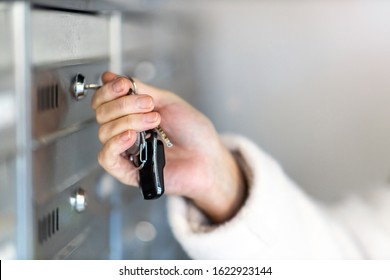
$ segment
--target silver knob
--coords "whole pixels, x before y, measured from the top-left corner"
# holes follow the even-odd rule
[[[81,188],[79,188],[74,195],[70,199],[70,203],[73,208],[78,212],[80,213],[82,212],[86,209],[87,203],[86,195],[85,191]]]
[[[73,78],[72,86],[71,90],[72,90],[73,95],[77,100],[81,100],[82,99],[86,96],[88,88],[89,89],[95,90],[100,88],[101,86],[102,85],[92,84],[86,84],[85,81],[85,76],[79,73]]]

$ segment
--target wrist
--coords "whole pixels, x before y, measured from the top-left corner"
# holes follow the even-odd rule
[[[222,145],[221,154],[216,164],[217,168],[214,176],[213,185],[209,187],[209,192],[205,195],[193,199],[194,204],[202,210],[209,218],[212,222],[217,224],[225,222],[235,216],[245,202],[247,195],[247,185],[245,177],[233,153],[223,146]]]

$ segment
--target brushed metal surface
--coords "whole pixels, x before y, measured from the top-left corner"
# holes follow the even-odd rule
[[[73,60],[86,59],[106,58],[109,57],[109,48],[110,44],[109,37],[109,15],[102,14],[100,15],[92,15],[57,11],[34,9],[31,15],[32,53],[32,65],[41,65]]]
[[[108,60],[100,60],[102,61],[87,62],[78,61],[76,65],[61,66],[61,65],[49,67],[38,67],[34,69],[31,95],[32,125],[32,135],[35,140],[40,141],[43,136],[47,137],[51,134],[73,126],[76,126],[95,119],[95,115],[90,105],[93,93],[88,94],[83,100],[77,101],[72,94],[71,89],[73,78],[77,73],[81,73],[85,76],[88,83],[94,83],[101,84],[100,77],[103,72],[108,70],[109,66]]]
[[[90,106],[92,94],[80,101],[74,100],[69,90],[72,78],[78,73],[83,73],[88,83],[100,83],[100,75],[115,64],[121,67],[123,73],[141,73],[153,83],[171,86],[180,82],[172,78],[178,78],[175,64],[184,56],[176,57],[175,43],[162,45],[158,38],[163,38],[169,28],[164,27],[150,16],[144,17],[141,8],[125,17],[126,24],[118,30],[122,17],[118,15],[114,25],[110,12],[106,13],[100,1],[70,1],[65,4],[58,1],[29,1],[19,3],[13,18],[16,28],[6,33],[4,28],[10,28],[9,20],[13,17],[4,12],[4,5],[0,5],[0,46],[5,50],[4,40],[13,36],[19,44],[15,51],[17,55],[12,55],[12,48],[7,47],[9,51],[5,59],[0,61],[0,90],[0,94],[12,97],[14,80],[18,81],[15,93],[21,104],[9,103],[20,109],[16,116],[18,132],[7,130],[7,135],[18,135],[17,139],[0,134],[2,138],[10,139],[15,148],[0,154],[1,211],[0,226],[8,229],[0,233],[0,256],[10,252],[18,258],[57,259],[106,259],[110,258],[153,259],[166,259],[187,258],[173,237],[166,217],[165,198],[152,204],[143,202],[137,189],[122,185],[112,178],[106,182],[109,176],[99,167],[96,159],[100,146],[97,137],[97,126],[94,113]],[[69,201],[79,188],[85,189],[87,206],[81,214],[76,212]],[[127,35],[124,45],[120,43],[120,34]],[[13,156],[20,154],[19,165]],[[13,216],[17,208],[19,215]],[[17,58],[17,63],[12,62],[13,58]],[[22,148],[16,149],[18,142]],[[19,194],[12,193],[16,188]],[[6,21],[1,15],[9,17]],[[116,10],[117,16],[122,10]],[[160,35],[156,36],[157,28]],[[123,45],[126,55],[122,52]]]
[[[0,195],[0,259],[14,259],[17,257],[16,238],[16,192],[15,188],[16,168],[16,156],[17,152],[16,145],[16,110],[14,84],[13,57],[12,26],[12,14],[11,5],[1,2],[0,7],[0,107]]]
[[[107,259],[110,255],[110,230],[109,195],[105,200],[96,195],[99,178],[104,174],[97,162],[97,156],[100,146],[97,136],[98,127],[95,121],[95,115],[90,105],[93,91],[82,100],[75,100],[71,91],[73,77],[78,73],[82,73],[88,82],[100,84],[100,75],[109,69],[109,60],[105,52],[106,46],[92,46],[98,43],[87,33],[74,45],[75,51],[58,49],[49,52],[46,57],[41,57],[37,60],[37,54],[33,48],[34,65],[32,72],[31,101],[32,131],[32,185],[34,196],[33,240],[34,246],[33,257],[39,259]],[[105,19],[99,22],[99,18],[89,15],[67,14],[59,17],[59,22],[48,29],[40,29],[53,35],[49,45],[57,43],[64,47],[62,40],[71,40],[65,36],[68,31],[74,36],[81,35],[81,29],[75,32],[73,28],[86,21],[106,23]],[[79,188],[85,190],[88,207],[81,213],[75,210],[71,203],[71,199]],[[33,46],[41,48],[38,54],[49,49],[44,45],[42,34],[37,35],[33,33]],[[51,11],[33,11],[33,23],[37,29],[37,15],[42,16],[47,13],[52,20],[60,13]],[[108,44],[108,35],[102,30],[100,34],[101,44]],[[69,27],[76,17],[76,26]],[[55,28],[58,32],[63,34],[53,34]],[[56,60],[46,59],[55,56]],[[98,59],[94,54],[99,53]],[[95,27],[100,28],[98,23]]]
[[[98,168],[93,170],[84,178],[82,178],[61,192],[57,192],[50,200],[43,203],[37,202],[35,206],[36,212],[34,224],[35,258],[40,259],[109,259],[109,204],[107,200],[99,196],[96,191],[96,187],[101,177],[101,170]],[[88,207],[81,213],[77,212],[72,206],[69,199],[76,193],[79,188],[84,188],[87,197]]]

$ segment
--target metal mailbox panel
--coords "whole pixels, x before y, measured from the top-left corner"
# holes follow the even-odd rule
[[[12,40],[10,40],[12,32],[12,24],[11,22],[12,18],[10,9],[0,4],[0,79],[0,110],[1,114],[0,123],[0,140],[1,138],[0,152],[15,150],[15,128],[16,124],[15,115],[15,109],[14,76],[13,45]]]
[[[0,110],[1,114],[0,123],[0,213],[0,259],[13,259],[17,257],[16,252],[16,190],[15,186],[16,170],[16,126],[15,113],[16,109],[15,105],[14,78],[13,45],[11,38],[12,30],[12,21],[11,8],[9,4],[0,3],[0,96]]]
[[[12,36],[11,37],[12,31],[12,26],[11,21],[12,19],[10,6],[0,3],[0,50],[1,48],[0,57],[0,72],[3,74],[12,73],[13,65]],[[2,80],[0,84],[0,90],[4,88],[4,86],[9,86],[12,80]]]
[[[84,75],[87,83],[100,84],[101,74],[109,69],[110,42],[109,25],[109,15],[76,13],[50,10],[33,9],[31,14],[32,68],[31,90],[32,144],[32,182],[34,207],[33,220],[33,235],[34,258],[43,259],[108,259],[110,255],[110,197],[99,195],[100,180],[104,173],[98,165],[97,156],[100,146],[97,136],[98,127],[95,120],[95,115],[91,105],[92,91],[82,100],[76,100],[72,94],[73,79],[78,72]],[[73,204],[78,190],[82,190],[86,195],[85,210],[81,211]]]
[[[109,208],[106,197],[99,195],[99,183],[102,174],[100,170],[96,169],[86,177],[79,180],[63,191],[58,193],[48,201],[44,203],[36,203],[36,212],[34,224],[35,258],[42,259],[108,259],[110,254],[109,241]],[[80,212],[76,211],[71,202],[71,198],[81,189],[85,192],[87,204],[84,211]]]
[[[97,125],[89,125],[74,133],[61,137],[50,143],[38,147],[33,153],[33,183],[35,200],[42,204],[48,201],[58,193],[63,191],[71,185],[89,174],[94,169],[98,168],[97,155],[100,148],[100,144],[97,139]]]
[[[94,92],[90,92],[83,100],[78,101],[71,95],[72,80],[77,73],[81,73],[85,76],[88,83],[101,83],[100,77],[103,72],[108,70],[109,66],[107,59],[93,62],[52,68],[48,67],[36,67],[33,74],[32,97],[31,95],[32,105],[32,131],[34,139],[46,140],[41,138],[70,127],[77,130],[76,126],[95,119],[95,114],[91,107],[91,99]]]
[[[16,258],[16,196],[15,184],[16,172],[16,165],[15,158],[11,157],[5,158],[3,157],[0,162],[0,234],[0,259],[12,259]]]
[[[84,59],[92,59],[104,57],[108,57],[110,52],[109,21],[108,15],[94,15],[44,10],[33,10],[31,17],[32,25],[31,29],[32,37],[32,63],[35,65],[50,64],[65,61]]]
[[[27,240],[27,256],[40,259],[97,259],[120,258],[186,258],[170,232],[166,218],[164,198],[153,204],[147,204],[138,197],[138,190],[125,187],[113,179],[111,189],[105,187],[103,182],[107,176],[98,166],[97,155],[100,145],[97,139],[98,127],[95,122],[95,115],[90,105],[93,93],[88,94],[86,98],[78,102],[71,95],[72,78],[78,73],[82,73],[86,78],[87,83],[100,83],[100,75],[112,65],[113,49],[110,50],[110,40],[119,34],[112,29],[110,14],[91,14],[35,8],[33,5],[29,14],[32,23],[27,27],[27,43],[31,43],[31,66],[28,59],[24,63],[28,73],[26,82],[31,90],[26,91],[31,108],[31,131],[27,125],[27,142],[25,154],[26,170],[28,169],[28,196],[25,200],[29,204],[23,218],[31,225],[23,228],[33,241]],[[121,60],[126,66],[123,72],[141,77],[148,82],[159,83],[171,76],[171,63],[163,63],[167,58],[165,50],[159,49],[160,43],[155,40],[155,28],[160,26],[150,18],[135,17],[132,12],[130,25],[121,26],[123,34],[128,34],[124,45],[125,57],[122,52],[113,59]],[[2,205],[11,209],[12,199],[8,200],[10,187],[15,185],[16,171],[15,159],[7,151],[7,157],[1,157],[0,169],[2,198],[8,198]],[[72,199],[80,188],[86,193],[87,203],[85,210],[80,213],[72,203]],[[15,221],[11,219],[2,220],[0,219],[0,226],[15,229]],[[154,239],[149,233],[149,239],[141,234],[146,227],[152,234],[154,229],[157,233]],[[16,143],[15,138],[7,137],[12,145]],[[7,77],[7,81],[12,83],[15,77]],[[0,250],[4,239],[2,234],[0,240]],[[9,232],[7,236],[15,236],[14,232]],[[6,83],[0,82],[0,88]],[[33,248],[30,255],[30,244]]]
[[[58,65],[35,67],[32,76],[31,108],[33,121],[32,126],[33,147],[32,156],[32,183],[34,195],[34,257],[41,259],[88,259],[109,258],[109,222],[109,199],[98,198],[99,178],[105,173],[98,167],[97,154],[100,148],[100,144],[97,138],[98,127],[91,105],[92,92],[85,99],[77,101],[72,95],[72,87],[73,77],[78,73],[82,73],[89,83],[100,83],[100,74],[108,69],[108,60],[102,60],[89,62],[80,61],[74,65]],[[87,193],[87,205],[86,210],[79,214],[69,202],[79,187]]]

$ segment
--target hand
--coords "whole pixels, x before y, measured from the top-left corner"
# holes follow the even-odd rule
[[[166,163],[164,174],[166,193],[184,196],[190,199],[215,222],[222,222],[232,217],[242,204],[245,194],[244,181],[241,173],[231,153],[225,148],[212,124],[206,117],[183,100],[172,93],[136,81],[138,95],[126,95],[133,84],[127,79],[118,76],[113,73],[107,72],[102,77],[104,85],[97,91],[92,100],[92,106],[96,113],[96,119],[100,126],[98,138],[103,145],[98,157],[98,161],[105,170],[123,183],[129,185],[137,186],[138,171],[129,160],[122,156],[123,152],[132,146],[136,139],[136,132],[148,130],[160,125],[173,143],[173,147],[165,149]]]

